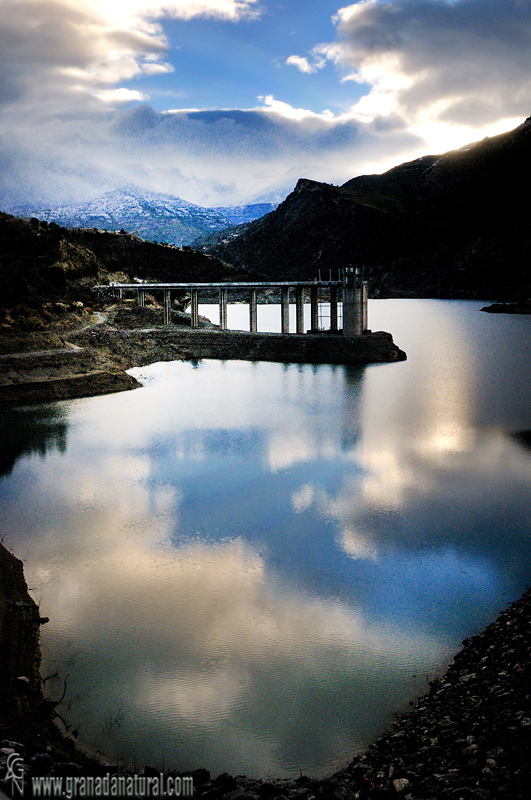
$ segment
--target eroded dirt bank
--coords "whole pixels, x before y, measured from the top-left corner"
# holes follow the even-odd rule
[[[193,771],[195,794],[209,800],[313,800],[336,800],[403,797],[407,800],[528,800],[531,775],[531,589],[483,632],[467,640],[443,677],[431,683],[429,693],[419,699],[409,713],[399,715],[390,729],[344,769],[325,779],[315,780],[302,776],[296,780],[260,780],[224,774],[213,778],[204,768]],[[41,623],[37,607],[28,594],[21,563],[0,544],[0,730],[2,734],[0,757],[0,780],[5,772],[6,754],[15,748],[24,755],[28,774],[72,775],[101,774],[118,768],[91,761],[75,748],[72,740],[63,738],[53,723],[54,706],[42,697],[39,673],[38,631]],[[145,767],[145,774],[153,774],[153,768]]]

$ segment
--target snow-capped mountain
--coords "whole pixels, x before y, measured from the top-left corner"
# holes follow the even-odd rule
[[[218,209],[206,208],[190,203],[172,195],[150,192],[131,187],[125,189],[112,191],[86,203],[42,208],[31,204],[9,208],[10,213],[23,217],[36,217],[49,222],[53,221],[66,228],[95,228],[109,230],[123,230],[134,233],[147,240],[165,242],[182,246],[189,244],[199,236],[226,228],[244,221],[254,220],[271,210],[276,206],[265,204]]]

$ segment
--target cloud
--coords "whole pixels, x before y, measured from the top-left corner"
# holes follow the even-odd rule
[[[383,3],[378,0],[365,0],[338,10],[336,17],[338,36],[337,42],[319,46],[318,51],[332,60],[343,70],[343,79],[371,85],[371,90],[353,109],[362,118],[371,118],[377,113],[399,113],[412,126],[430,123],[474,129],[527,116],[531,105],[531,5],[517,0],[501,3],[496,0],[399,0]]]
[[[360,123],[346,115],[339,118],[325,112],[319,114],[284,103],[271,96],[264,98],[262,106],[246,110],[178,110],[172,113],[157,113],[147,104],[121,109],[112,107],[121,99],[126,101],[129,96],[120,89],[108,87],[99,90],[102,99],[92,98],[74,108],[66,106],[63,114],[39,114],[37,136],[34,116],[12,115],[0,138],[0,167],[2,171],[0,206],[5,209],[33,198],[40,203],[85,199],[131,183],[150,190],[171,193],[203,205],[225,205],[251,200],[275,183],[279,200],[292,190],[299,176],[314,177],[305,169],[309,163],[317,166],[320,179],[342,183],[377,161],[390,149],[396,159],[398,153],[408,155],[413,147],[419,147],[419,139],[398,126],[394,129],[378,131],[372,123]]]
[[[144,101],[148,99],[147,96],[138,91],[132,90],[123,87],[118,89],[114,89],[102,90],[96,93],[96,96],[105,102],[115,104],[128,103],[132,101]]]
[[[101,89],[137,77],[172,71],[173,67],[163,60],[169,44],[161,26],[155,20],[168,16],[184,20],[200,17],[212,17],[230,21],[257,14],[256,0],[109,0],[0,0],[2,19],[0,26],[0,48],[4,56],[0,69],[1,101],[33,98],[32,107],[40,96],[43,105],[52,98],[55,104],[60,93],[87,93],[98,96]]]
[[[315,58],[313,63],[310,63],[307,57],[303,57],[296,55],[291,55],[286,60],[286,64],[295,66],[302,72],[308,74],[314,73],[323,68],[326,64],[326,60],[323,56]]]
[[[284,62],[310,76],[332,61],[341,72],[340,80],[353,87],[353,105],[339,112],[309,110],[300,102],[265,92],[254,109],[175,109],[161,115],[148,106],[150,94],[142,89],[141,79],[158,77],[175,70],[168,60],[169,41],[162,24],[169,17],[185,21],[204,16],[232,23],[261,14],[257,0],[0,0],[0,207],[31,200],[40,203],[78,201],[132,183],[146,189],[171,193],[204,205],[225,205],[257,199],[282,199],[306,173],[308,163],[315,165],[315,175],[339,184],[360,173],[378,172],[427,152],[440,152],[515,126],[528,115],[531,104],[531,12],[529,4],[511,0],[502,4],[489,0],[396,0],[387,3],[365,0],[337,11],[337,41],[317,45],[304,56],[291,55]]]

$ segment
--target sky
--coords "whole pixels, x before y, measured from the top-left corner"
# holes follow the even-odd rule
[[[515,127],[531,114],[531,0],[364,0],[343,6],[336,0],[11,0],[0,0],[0,210],[22,203],[63,204],[93,199],[104,192],[131,186],[171,194],[204,206],[222,206],[283,199],[301,177],[340,184],[359,174],[378,172],[428,153],[440,153]]]

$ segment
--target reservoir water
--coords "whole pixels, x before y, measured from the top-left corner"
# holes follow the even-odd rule
[[[481,314],[481,303],[469,301],[383,300],[369,302],[369,327],[390,331],[409,357],[406,362],[362,368],[217,361],[160,363],[133,370],[144,386],[134,392],[9,410],[3,413],[0,491],[0,525],[5,542],[24,562],[28,586],[50,622],[42,628],[44,689],[58,699],[67,675],[67,693],[58,710],[92,748],[126,763],[264,776],[326,775],[347,762],[441,673],[467,636],[478,632],[531,584],[531,452],[516,434],[531,429],[531,317]]]

